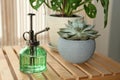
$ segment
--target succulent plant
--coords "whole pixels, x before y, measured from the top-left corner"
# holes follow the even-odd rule
[[[68,21],[68,24],[66,24],[66,28],[60,28],[60,31],[58,33],[62,38],[70,40],[85,40],[94,39],[98,37],[99,36],[100,36],[98,33],[98,31],[94,30],[93,31],[94,25],[90,25],[86,24],[86,23],[82,17],[81,19],[77,19],[73,21]]]

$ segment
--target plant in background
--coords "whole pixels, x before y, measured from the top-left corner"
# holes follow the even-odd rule
[[[62,38],[70,40],[85,40],[94,39],[98,37],[99,36],[100,36],[96,30],[93,30],[94,26],[92,25],[90,25],[86,24],[84,20],[82,19],[77,19],[73,21],[68,21],[68,25],[65,26],[68,28],[61,28],[59,32],[58,33]]]
[[[51,1],[47,0],[30,0],[30,3],[33,9],[34,8],[35,10],[39,10],[37,9],[43,4],[45,4],[48,8],[52,9],[52,10],[60,13],[59,16],[63,16],[70,17],[76,15],[74,14],[83,10],[85,11],[88,16],[88,17],[93,18],[95,18],[97,13],[97,10],[95,4],[93,4],[93,1],[97,1],[98,3],[100,1],[102,6],[104,10],[104,27],[106,27],[108,19],[108,12],[109,0],[49,0]],[[79,7],[82,6],[81,9],[78,10],[78,6]]]

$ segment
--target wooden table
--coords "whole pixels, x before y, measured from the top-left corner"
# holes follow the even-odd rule
[[[120,80],[120,64],[114,61],[109,58],[107,58],[98,54],[94,54],[94,56],[88,61],[82,64],[72,64],[65,61],[64,60],[59,54],[60,53],[53,52],[46,46],[42,46],[48,51],[47,58],[47,70],[45,72],[41,73],[29,74],[25,74],[19,71],[19,56],[18,56],[20,48],[19,46],[8,46],[6,47],[0,48],[0,80]]]

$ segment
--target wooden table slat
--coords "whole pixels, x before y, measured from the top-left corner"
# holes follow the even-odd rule
[[[9,65],[8,64],[5,58],[5,56],[2,50],[0,48],[0,80],[14,80],[14,79],[10,71]],[[9,76],[9,77],[8,78],[8,76]]]
[[[18,58],[21,47],[19,46],[8,46],[0,49],[0,80],[120,80],[120,64],[115,61],[111,60],[111,59],[106,57],[99,54],[94,54],[94,55],[91,59],[86,62],[82,64],[73,64],[66,61],[56,52],[52,52],[48,46],[46,45],[42,46],[48,51],[47,58],[47,70],[42,73],[29,74],[25,74],[19,71],[19,60]],[[5,68],[7,69],[2,69]],[[6,54],[6,58],[5,56]]]
[[[85,64],[90,66],[91,67],[95,69],[102,74],[102,76],[112,75],[112,73],[104,68],[100,65],[97,63],[91,58],[90,60],[85,63]]]
[[[2,79],[1,74],[0,75],[0,80],[8,80],[6,79]],[[13,80],[13,79],[12,78],[12,80]]]
[[[80,79],[83,80],[120,80],[120,75],[115,75],[117,76],[110,76],[100,77],[96,77],[92,79]]]
[[[43,73],[33,73],[35,74],[30,74],[30,75],[32,78],[32,80],[46,80],[46,78],[41,74]]]
[[[69,80],[72,80],[73,79],[73,76],[70,73],[67,73],[65,72],[66,74],[65,75],[64,74],[59,74],[63,76],[64,79],[69,79]],[[15,49],[15,50],[18,53],[20,51],[21,48],[17,46],[12,47]],[[47,75],[47,72],[43,72],[46,73],[45,75],[50,78],[49,79],[51,79],[52,80],[52,76]],[[53,74],[50,75],[57,76],[55,75],[55,72],[52,72]],[[66,74],[68,74],[69,75],[68,78],[66,77]],[[59,79],[62,79],[60,77],[58,78],[58,77],[56,77],[59,80]],[[49,65],[48,66],[50,71],[51,71]],[[64,72],[65,70],[63,70]],[[72,77],[70,78],[70,76]],[[48,58],[47,59],[49,60]],[[52,57],[51,58],[52,58]],[[54,60],[54,59],[53,59]],[[64,69],[64,68],[63,69]],[[67,70],[66,71],[67,71]],[[54,75],[53,74],[54,74]],[[70,74],[70,75],[69,74]],[[64,76],[63,76],[64,75]],[[33,77],[33,76],[32,76]],[[65,77],[64,76],[65,76]],[[70,78],[70,79],[69,78]]]
[[[53,71],[49,65],[47,65],[47,71],[44,72],[44,74],[47,78],[49,80],[61,80],[61,78]]]
[[[12,67],[14,70],[15,74],[18,79],[19,80],[29,80],[29,77],[25,74],[21,73],[19,70],[19,61],[16,54],[15,53],[11,47],[4,47],[3,49],[6,53],[10,62]]]
[[[101,76],[101,74],[92,68],[88,66],[85,64],[75,64],[75,66],[76,66],[82,70],[87,74],[89,75],[89,78]]]
[[[116,66],[114,67],[120,69],[120,64],[116,61],[112,60],[112,59],[102,55],[103,54],[97,54],[95,53],[94,55],[98,56],[98,57],[103,59],[107,62],[109,62],[109,64]]]
[[[12,46],[13,50],[15,51],[18,56],[19,56],[19,55],[21,48],[20,46]]]
[[[54,52],[54,53],[48,48],[45,46],[44,47],[48,52],[48,53],[54,57],[57,61],[59,61],[60,64],[64,66],[67,70],[69,70],[72,74],[80,79],[83,78],[87,78],[88,76],[83,72],[72,64],[65,61],[59,54]]]
[[[110,64],[111,63],[107,61],[103,58],[99,57],[96,55],[94,55],[93,58],[94,60],[105,68],[112,72],[114,74],[119,74],[120,72],[120,68],[118,69],[119,68],[114,65]]]
[[[65,80],[74,80],[76,79],[72,76],[74,75],[72,75],[62,66],[51,56],[48,54],[47,55],[47,61],[50,66],[54,69],[55,72],[56,70],[56,74],[57,72],[59,76]]]

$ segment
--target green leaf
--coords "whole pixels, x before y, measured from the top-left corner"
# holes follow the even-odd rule
[[[68,35],[59,31],[58,34],[63,38],[65,38],[70,37]]]
[[[73,10],[75,10],[80,6],[80,2],[83,0],[69,0],[67,1]]]
[[[100,0],[102,5],[104,9],[104,29],[106,27],[108,20],[108,10],[109,4],[109,0]]]
[[[90,30],[94,28],[95,27],[91,25],[87,25],[89,26],[87,27],[82,31],[85,31]]]
[[[69,40],[80,40],[80,38],[77,34],[69,37],[68,38]],[[80,36],[82,35],[79,34],[79,36]],[[66,38],[66,39],[67,39],[67,38]]]
[[[89,39],[90,37],[90,39],[94,39],[100,36],[101,35],[98,34],[94,35],[90,35]]]
[[[33,9],[38,10],[41,5],[43,4],[44,0],[29,0],[30,4]]]
[[[79,7],[82,0],[62,0],[66,2],[64,3],[63,4],[63,14],[67,16],[72,16],[73,14],[73,10],[75,10]]]
[[[55,11],[60,11],[61,9],[62,4],[63,0],[51,0],[51,8]]]
[[[90,3],[87,5],[85,3],[84,7],[86,14],[91,18],[95,18],[97,13],[97,10],[94,4]]]
[[[67,33],[71,32],[71,29],[67,28],[69,29],[65,28],[60,28],[61,32],[63,32]]]

